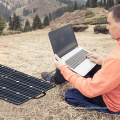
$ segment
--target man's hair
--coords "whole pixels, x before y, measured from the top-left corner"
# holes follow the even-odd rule
[[[109,12],[113,12],[113,18],[114,18],[116,22],[120,22],[120,4],[118,5],[116,5],[110,8],[108,12],[109,14]]]

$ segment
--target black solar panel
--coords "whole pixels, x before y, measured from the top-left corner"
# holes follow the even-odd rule
[[[36,97],[38,95],[43,93],[45,96],[45,92],[50,89],[54,87],[55,87],[55,85],[42,80],[43,79],[39,79],[28,75],[18,71],[12,69],[4,66],[0,65],[0,77],[1,75],[0,82],[0,98],[4,100],[8,101],[14,104],[19,105],[32,98]]]
[[[0,77],[2,77],[10,74],[14,72],[16,72],[16,70],[12,69],[2,65],[0,65]]]

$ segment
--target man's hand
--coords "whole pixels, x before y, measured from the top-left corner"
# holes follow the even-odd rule
[[[100,55],[93,53],[95,54],[91,53],[87,55],[87,58],[91,60],[93,62],[99,65],[102,65],[103,61],[103,58],[99,56]]]
[[[55,53],[54,64],[56,67],[56,68],[60,69],[61,67],[62,66],[67,64],[63,61],[61,60],[63,59],[59,58]]]

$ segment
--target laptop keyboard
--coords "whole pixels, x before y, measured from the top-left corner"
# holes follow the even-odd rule
[[[73,69],[74,69],[86,59],[86,56],[89,52],[86,51],[82,49],[83,50],[81,50],[75,54],[67,60],[65,61],[68,66],[69,66]]]

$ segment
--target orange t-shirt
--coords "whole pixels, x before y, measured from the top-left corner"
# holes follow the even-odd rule
[[[102,95],[104,101],[106,105],[110,111],[116,112],[120,111],[120,42],[113,51],[107,56],[102,65],[102,68],[97,72],[95,74],[93,77],[94,78],[85,78],[81,76],[80,75],[75,73],[70,70],[69,66],[63,65],[60,69],[62,75],[63,73],[64,78],[67,80],[77,89],[84,95],[87,97],[92,98],[97,96]]]

